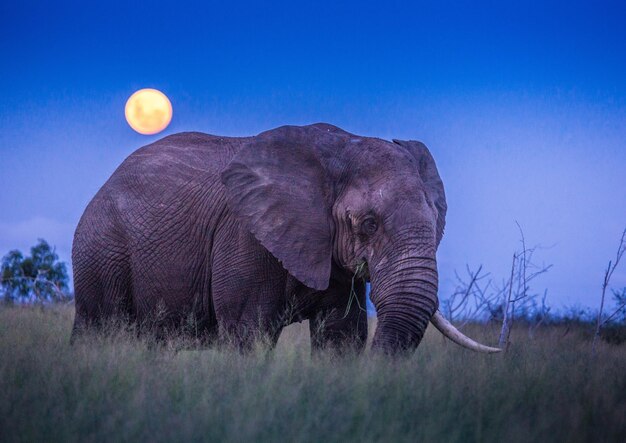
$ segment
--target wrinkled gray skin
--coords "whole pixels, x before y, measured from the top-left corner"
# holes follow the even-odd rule
[[[122,316],[160,331],[179,329],[207,339],[230,336],[245,348],[257,333],[267,334],[274,343],[284,325],[309,318],[313,348],[342,344],[347,339],[361,349],[368,335],[365,308],[365,285],[362,279],[354,279],[357,300],[345,314],[358,263],[367,262],[365,278],[372,282],[372,298],[379,317],[372,347],[388,353],[417,347],[438,304],[436,251],[444,230],[446,207],[444,188],[429,150],[420,141],[389,141],[353,135],[326,123],[302,127],[284,126],[253,137],[232,138],[193,133],[174,134],[134,152],[118,168],[89,204],[76,230],[73,248],[76,308],[73,338],[90,325],[99,326],[105,320]]]

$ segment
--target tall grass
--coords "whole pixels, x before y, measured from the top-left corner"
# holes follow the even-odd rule
[[[71,347],[68,343],[73,308],[0,308],[0,441],[362,441],[626,441],[626,346],[600,345],[594,358],[590,357],[590,341],[575,331],[565,334],[558,326],[539,329],[531,341],[523,330],[513,332],[511,350],[505,355],[480,355],[458,348],[429,328],[424,341],[414,356],[392,360],[378,355],[311,355],[306,324],[291,326],[283,334],[276,350],[269,351],[260,345],[246,356],[228,349],[181,350],[175,340],[159,347],[121,330],[103,336],[93,336]],[[468,333],[491,344],[497,337],[497,330],[476,327]]]

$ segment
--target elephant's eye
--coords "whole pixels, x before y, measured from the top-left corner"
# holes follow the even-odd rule
[[[369,235],[373,235],[376,231],[378,227],[378,225],[376,221],[373,217],[368,217],[362,222],[361,227],[361,232],[364,234]]]

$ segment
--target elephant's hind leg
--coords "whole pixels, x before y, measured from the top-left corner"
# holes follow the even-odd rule
[[[72,342],[87,330],[93,328],[101,330],[106,327],[113,327],[127,324],[134,319],[132,304],[132,290],[130,284],[130,271],[125,263],[109,263],[103,266],[90,265],[88,269],[82,271],[78,270],[75,279],[75,296],[76,314],[71,338]],[[93,267],[99,268],[94,272]]]
[[[93,226],[91,231],[80,225],[76,233],[72,255],[73,259],[75,294],[75,319],[71,337],[72,343],[87,330],[92,328],[101,329],[116,322],[132,320],[133,315],[132,302],[131,271],[123,235],[119,235],[107,224],[107,220],[102,220],[103,228],[110,228],[100,231],[97,235],[93,235]]]

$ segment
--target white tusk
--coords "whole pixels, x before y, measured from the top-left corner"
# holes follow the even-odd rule
[[[432,324],[445,336],[455,343],[461,346],[474,351],[484,353],[495,353],[503,351],[499,348],[489,347],[481,344],[471,339],[463,334],[457,329],[437,310],[431,319]]]

